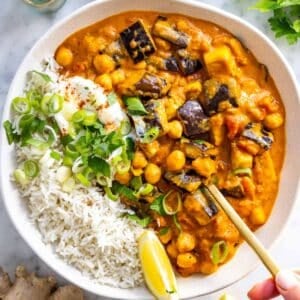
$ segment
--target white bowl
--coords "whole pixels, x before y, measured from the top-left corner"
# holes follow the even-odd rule
[[[74,32],[107,17],[124,11],[135,10],[150,10],[154,11],[179,13],[216,23],[240,38],[244,43],[254,54],[258,60],[267,66],[279,90],[286,109],[286,156],[282,172],[279,192],[275,206],[266,225],[257,232],[258,236],[268,249],[278,238],[286,224],[293,209],[297,196],[300,166],[299,151],[300,140],[299,119],[300,114],[299,95],[295,78],[289,66],[274,44],[268,40],[265,36],[253,27],[239,18],[207,5],[194,1],[172,0],[100,0],[83,7],[57,24],[36,43],[24,60],[19,68],[11,85],[5,106],[2,122],[10,117],[10,103],[12,98],[20,94],[24,85],[26,72],[37,67],[42,59],[46,56],[52,55],[57,47],[67,37]],[[145,288],[125,289],[114,288],[98,284],[89,279],[57,257],[49,246],[43,244],[40,234],[34,224],[30,223],[25,203],[20,197],[15,186],[10,180],[9,174],[15,169],[14,147],[8,145],[3,128],[1,130],[1,184],[3,199],[8,213],[18,232],[39,257],[57,272],[73,283],[95,294],[113,298],[132,299],[147,299],[152,298]],[[187,298],[207,294],[229,285],[247,275],[259,261],[244,242],[233,259],[216,273],[209,276],[194,276],[187,278],[178,278],[180,298]]]

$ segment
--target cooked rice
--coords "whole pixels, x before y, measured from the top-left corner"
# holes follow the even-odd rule
[[[87,188],[81,185],[77,184],[71,193],[62,192],[61,184],[58,182],[56,173],[61,163],[51,158],[49,150],[42,154],[27,147],[16,147],[17,159],[19,163],[27,159],[38,159],[40,163],[40,175],[23,188],[20,187],[21,196],[27,200],[31,218],[36,223],[44,242],[52,245],[56,254],[86,275],[94,279],[99,283],[117,287],[126,288],[138,286],[143,282],[142,273],[137,251],[137,239],[142,230],[136,223],[123,216],[129,210],[118,201],[114,202],[106,198],[101,189],[95,186]],[[53,60],[49,61],[46,71],[53,79],[57,75],[53,70]],[[38,86],[37,79],[32,78],[28,83],[27,88]],[[57,90],[57,80],[54,85],[49,83],[49,90]]]

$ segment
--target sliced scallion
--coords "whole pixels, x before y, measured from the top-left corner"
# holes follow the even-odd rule
[[[28,178],[26,176],[25,172],[21,169],[16,169],[13,174],[14,178],[16,181],[18,183],[22,185],[26,185],[28,182]]]
[[[119,128],[121,135],[125,136],[129,134],[131,130],[131,125],[129,120],[124,120],[121,122],[120,129]]]
[[[173,217],[173,221],[178,230],[181,231],[182,229],[177,217],[177,214],[174,214]]]
[[[64,181],[62,185],[62,190],[65,192],[70,193],[75,187],[75,183],[76,185],[75,179],[72,177],[70,177]]]
[[[164,197],[162,201],[162,205],[164,210],[167,215],[174,215],[179,211],[182,209],[182,202],[180,193],[174,190],[169,191]]]
[[[210,257],[213,263],[216,264],[216,265],[221,263],[224,262],[229,252],[227,243],[224,241],[219,241],[215,243],[214,243],[211,250],[210,255]]]
[[[61,154],[59,152],[52,150],[50,154],[51,158],[52,158],[58,161],[61,159]]]
[[[83,121],[83,125],[87,126],[91,126],[95,124],[97,120],[97,116],[96,112],[90,111],[86,111],[86,113],[85,117]]]
[[[30,112],[31,108],[31,104],[29,99],[22,97],[17,97],[12,100],[12,107],[14,111],[20,114],[25,114]]]
[[[35,178],[39,173],[39,167],[37,162],[33,160],[26,160],[24,163],[23,167],[26,177],[31,178]]]
[[[86,115],[86,111],[84,110],[80,110],[76,112],[72,115],[72,121],[75,123],[79,123],[83,122],[84,118],[85,120]]]
[[[15,136],[13,132],[13,128],[12,123],[8,120],[6,120],[3,124],[5,131],[7,139],[7,140],[10,146],[14,141],[15,139]]]
[[[252,176],[252,172],[251,168],[238,168],[233,170],[233,174],[237,176],[247,176],[251,177]]]
[[[87,187],[89,187],[91,184],[90,180],[82,173],[78,173],[76,174],[75,175],[75,176],[81,184]]]
[[[118,199],[118,195],[113,194],[111,190],[107,185],[106,187],[105,185],[104,190],[107,196],[110,200],[115,201]]]
[[[141,187],[143,183],[142,178],[141,176],[136,176],[132,178],[130,182],[130,186],[136,191],[138,191]]]
[[[50,115],[58,113],[63,107],[64,98],[60,95],[56,94],[46,94],[42,99],[41,104],[41,108],[43,112],[47,115]]]
[[[159,128],[157,127],[151,127],[151,128],[147,130],[144,136],[141,140],[142,143],[150,143],[156,139],[159,135]]]
[[[154,188],[152,184],[146,183],[142,185],[138,191],[137,195],[138,194],[140,196],[145,196],[149,194],[153,191]]]
[[[128,160],[124,160],[120,161],[116,166],[116,169],[117,173],[122,174],[123,174],[127,173],[130,169],[131,165],[131,162]]]

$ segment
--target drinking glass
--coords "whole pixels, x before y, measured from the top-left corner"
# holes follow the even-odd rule
[[[57,10],[64,4],[66,0],[22,0],[26,3],[34,7],[39,11],[44,12],[52,12]]]

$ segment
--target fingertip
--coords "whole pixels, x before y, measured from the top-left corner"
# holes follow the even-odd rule
[[[247,294],[249,299],[254,300],[263,300],[270,299],[278,295],[278,290],[277,292],[276,286],[273,279],[271,278],[256,284]]]

